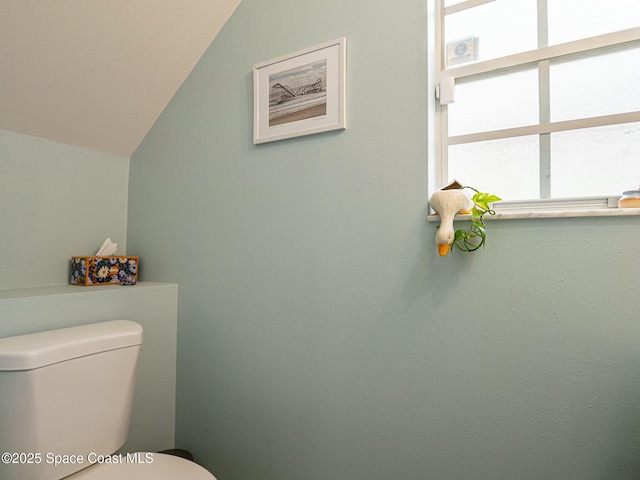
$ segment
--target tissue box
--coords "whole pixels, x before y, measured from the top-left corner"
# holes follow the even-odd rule
[[[82,256],[82,257],[71,257],[71,269],[70,284],[75,285],[89,286],[114,284],[127,285],[132,285],[136,284],[138,276],[138,256]]]

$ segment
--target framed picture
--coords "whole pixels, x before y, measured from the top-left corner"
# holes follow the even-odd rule
[[[333,130],[346,128],[346,101],[345,97],[346,77],[346,38],[338,39],[262,63],[254,65],[254,144],[268,142]]]

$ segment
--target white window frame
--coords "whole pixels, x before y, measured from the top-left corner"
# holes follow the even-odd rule
[[[553,122],[549,120],[549,110],[540,102],[540,124],[448,137],[448,103],[453,96],[456,81],[461,78],[535,63],[544,72],[539,77],[539,88],[542,93],[549,88],[549,60],[560,57],[640,40],[640,27],[633,28],[550,46],[540,45],[538,49],[456,67],[447,70],[443,65],[445,45],[442,33],[445,16],[494,1],[490,0],[467,0],[445,8],[443,0],[429,0],[429,33],[428,54],[431,59],[428,87],[435,95],[430,95],[429,104],[430,117],[429,124],[429,155],[434,161],[429,161],[429,193],[445,185],[451,180],[448,176],[448,146],[459,144],[529,135],[540,135],[541,147],[550,148],[550,133],[570,130],[640,121],[640,112],[633,112]],[[492,218],[554,217],[618,215],[640,215],[640,209],[617,209],[617,202],[620,197],[601,197],[564,198],[560,199],[544,198],[540,200],[499,202],[495,207],[498,214]],[[550,188],[542,183],[550,171],[550,152],[540,155],[541,197],[550,196]],[[538,12],[546,18],[546,0],[538,0]],[[545,25],[539,27],[539,42],[546,42]]]

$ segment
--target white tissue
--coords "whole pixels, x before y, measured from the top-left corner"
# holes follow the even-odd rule
[[[107,238],[102,245],[95,255],[96,256],[107,256],[114,255],[117,251],[117,243],[112,242],[111,238]]]

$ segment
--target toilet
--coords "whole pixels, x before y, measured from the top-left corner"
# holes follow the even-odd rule
[[[173,455],[149,452],[115,453],[125,443],[128,433],[136,376],[138,356],[142,343],[142,326],[128,319],[104,322],[0,339],[0,454],[0,480],[216,480],[212,474],[192,461]]]

